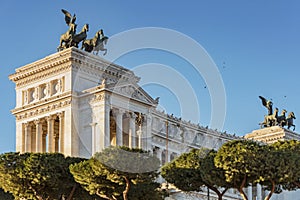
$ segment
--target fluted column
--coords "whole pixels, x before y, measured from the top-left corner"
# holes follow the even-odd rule
[[[31,125],[29,122],[24,124],[25,132],[25,152],[31,152],[31,132],[32,130]]]
[[[135,148],[136,146],[136,123],[135,125],[136,118],[136,114],[134,113],[130,113],[129,126],[129,148]]]
[[[97,123],[91,123],[90,125],[92,128],[92,150],[91,148],[92,152],[92,157],[96,152],[96,127]]]
[[[43,145],[42,142],[43,144],[42,138],[43,140],[43,133],[42,120],[40,119],[35,120],[34,122],[36,126],[36,152],[40,152],[39,153],[43,152],[42,145]]]
[[[120,109],[116,110],[115,109],[116,119],[116,142],[117,146],[123,146],[123,129],[122,131],[123,123],[123,115],[124,111]]]
[[[260,184],[257,184],[257,200],[262,200],[262,188]]]
[[[43,127],[42,141],[42,151],[43,153],[47,151],[46,147],[47,145],[46,141],[47,135],[47,127],[45,127],[45,130]]]
[[[110,110],[111,110],[109,105],[105,105],[104,110],[105,114],[104,112],[104,123],[105,127],[104,132],[104,147],[109,147],[111,145],[110,142],[110,138],[111,140],[110,135]]]
[[[247,195],[249,200],[253,199],[252,196],[252,186],[248,186],[247,189]]]
[[[144,122],[144,117],[142,113],[138,113],[140,114],[138,115],[136,120],[138,127],[139,127],[137,132],[138,140],[138,148],[142,149],[143,148],[142,143],[142,133],[143,135],[142,130],[142,126]]]
[[[152,117],[149,113],[147,116],[146,127],[146,136],[145,140],[146,150],[151,150],[152,138]]]
[[[54,152],[54,120],[53,116],[48,116],[47,118],[46,116],[47,123],[48,139],[48,152]]]
[[[61,153],[64,153],[64,133],[65,135],[64,130],[64,113],[62,112],[60,113],[57,114],[57,115],[59,119],[59,147],[58,151]]]

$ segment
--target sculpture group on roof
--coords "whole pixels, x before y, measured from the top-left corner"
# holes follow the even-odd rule
[[[65,21],[69,28],[68,29],[65,33],[61,35],[60,40],[59,46],[57,48],[58,51],[60,51],[70,47],[75,47],[79,48],[79,44],[81,41],[82,45],[81,49],[83,49],[88,52],[92,52],[98,55],[99,51],[104,51],[104,56],[107,52],[107,49],[103,46],[107,43],[108,37],[104,35],[104,33],[102,29],[96,32],[95,36],[94,37],[90,39],[86,39],[87,37],[87,33],[89,30],[89,24],[85,24],[82,29],[80,33],[76,33],[77,24],[75,23],[76,21],[76,17],[75,13],[73,16],[67,11],[63,9],[62,9],[63,14],[64,13],[65,17]]]
[[[288,117],[286,117],[287,110],[283,109],[280,115],[278,115],[279,109],[277,108],[276,107],[273,113],[273,103],[271,100],[267,100],[267,99],[261,96],[258,97],[261,99],[263,106],[265,106],[266,107],[268,111],[268,115],[265,115],[264,120],[264,121],[260,123],[262,129],[264,127],[279,126],[283,127],[287,126],[287,127],[289,130],[292,126],[293,128],[293,132],[295,129],[295,125],[293,124],[293,120],[296,119],[294,112],[290,112],[288,115]]]

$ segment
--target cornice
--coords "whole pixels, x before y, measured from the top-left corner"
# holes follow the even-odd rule
[[[78,49],[74,47],[55,53],[44,58],[39,60],[16,69],[14,74],[10,75],[9,78],[12,81],[16,83],[17,87],[28,84],[33,81],[37,81],[46,77],[57,74],[63,71],[69,70],[71,68],[79,70],[89,74],[102,75],[106,76],[103,78],[112,77],[118,81],[120,79],[136,83],[140,80],[132,71],[123,67],[110,62],[100,57],[84,51]]]
[[[71,64],[69,63],[64,63],[64,64],[50,68],[33,72],[32,73],[31,75],[25,76],[22,78],[18,77],[18,80],[14,80],[15,83],[17,88],[34,82],[42,80],[48,77],[60,74],[62,72],[68,71],[71,67]]]
[[[71,61],[71,52],[69,51],[62,51],[56,53],[34,62],[21,67],[16,69],[14,74],[10,75],[8,78],[14,82],[16,82],[27,77],[35,75],[38,73],[46,71],[53,68],[57,66],[60,66]]]

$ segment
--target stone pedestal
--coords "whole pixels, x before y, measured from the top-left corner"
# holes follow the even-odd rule
[[[273,127],[269,127],[252,131],[252,133],[246,134],[245,137],[247,139],[251,139],[263,142],[270,144],[275,142],[279,140],[292,140],[290,139],[300,140],[300,135],[288,129],[283,128],[278,126],[271,126]]]

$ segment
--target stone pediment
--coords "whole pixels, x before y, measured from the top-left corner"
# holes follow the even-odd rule
[[[157,105],[158,103],[158,99],[154,100],[147,92],[143,90],[140,86],[133,84],[129,83],[131,84],[121,85],[114,85],[109,87],[108,89],[114,94],[116,94],[124,96],[133,100],[139,101],[148,104],[153,105]]]

